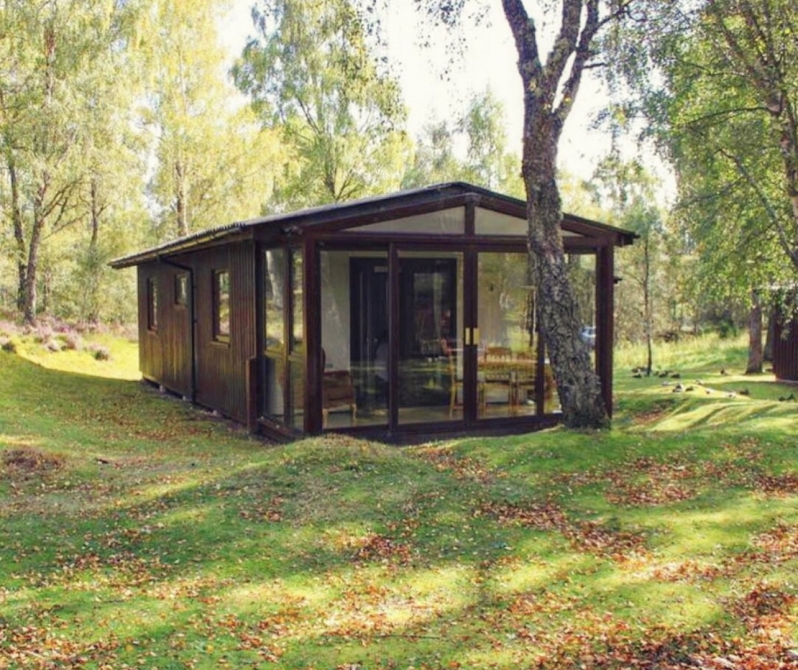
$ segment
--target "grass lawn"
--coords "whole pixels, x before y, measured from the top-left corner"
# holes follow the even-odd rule
[[[766,376],[744,377],[745,349],[741,342],[704,341],[658,352],[670,376],[635,380],[629,371],[640,352],[619,351],[616,380],[617,410],[612,432],[576,433],[556,429],[520,437],[458,439],[402,449],[345,438],[320,438],[276,446],[252,439],[242,430],[136,382],[135,344],[107,337],[111,360],[99,361],[86,350],[51,353],[32,342],[21,342],[17,355],[0,351],[0,668],[184,669],[191,668],[439,669],[473,668],[680,668],[745,669],[798,668],[798,403],[782,399],[794,391]]]

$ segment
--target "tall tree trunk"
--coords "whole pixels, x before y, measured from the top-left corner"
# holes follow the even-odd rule
[[[178,237],[182,237],[188,235],[189,231],[188,212],[188,179],[186,173],[186,168],[183,162],[178,160],[175,165],[176,205],[176,229]]]
[[[527,114],[524,143],[523,175],[527,193],[530,262],[536,282],[541,322],[541,332],[548,349],[562,407],[564,424],[571,428],[600,428],[609,426],[609,419],[601,392],[600,381],[592,367],[589,349],[579,336],[581,326],[578,307],[569,277],[560,228],[562,218],[561,199],[555,178],[556,162],[556,142],[551,143],[552,130]]]
[[[11,214],[14,237],[17,272],[17,293],[16,304],[19,312],[23,312],[25,301],[26,264],[25,259],[27,255],[22,216],[20,205],[18,179],[15,162],[12,157],[7,155],[7,165],[9,173],[11,196]]]
[[[592,53],[591,44],[601,24],[598,0],[567,2],[562,3],[559,33],[544,65],[538,47],[536,22],[526,11],[523,0],[502,0],[504,13],[515,40],[518,57],[517,67],[523,84],[524,114],[522,173],[526,190],[530,260],[538,292],[541,332],[548,349],[563,411],[564,425],[573,428],[601,428],[609,425],[609,418],[601,392],[600,380],[593,369],[587,344],[578,336],[581,326],[577,302],[568,275],[561,230],[562,213],[561,200],[556,180],[556,167],[558,146],[565,120],[569,114],[578,91],[582,73]]]
[[[763,332],[762,325],[762,305],[760,296],[758,291],[754,290],[752,293],[752,302],[749,314],[749,322],[748,326],[749,338],[749,347],[748,362],[746,370],[746,374],[752,374],[761,373],[763,369],[763,359],[762,336]]]
[[[24,299],[22,311],[24,323],[32,325],[36,323],[38,294],[37,296],[37,289],[39,250],[41,235],[41,222],[37,220],[34,223],[34,228],[30,243],[24,283]]]

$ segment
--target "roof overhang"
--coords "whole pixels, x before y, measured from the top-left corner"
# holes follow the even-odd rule
[[[343,203],[330,204],[291,212],[260,217],[205,230],[129,255],[112,260],[110,266],[117,269],[135,266],[225,242],[241,239],[250,239],[256,235],[261,241],[271,238],[300,234],[304,231],[342,230],[349,226],[389,220],[409,210],[432,211],[469,203],[522,218],[526,218],[526,201],[462,182],[450,182],[417,189],[402,191],[387,195],[370,197]],[[638,236],[634,233],[596,221],[564,213],[562,226],[564,230],[588,238],[602,239],[606,245],[623,246],[631,244]]]

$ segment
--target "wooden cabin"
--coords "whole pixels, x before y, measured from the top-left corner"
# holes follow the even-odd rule
[[[777,304],[775,311],[773,343],[773,372],[778,381],[798,382],[798,299],[792,293],[789,298],[782,303]]]
[[[207,230],[111,262],[114,268],[138,267],[140,366],[143,378],[274,438],[333,431],[397,440],[436,433],[525,432],[558,422],[560,407],[545,345],[537,331],[534,287],[527,271],[526,205],[523,201],[464,183],[445,184],[256,219]],[[580,311],[607,406],[611,408],[613,319],[614,248],[632,243],[634,234],[568,214],[563,221],[564,241]]]

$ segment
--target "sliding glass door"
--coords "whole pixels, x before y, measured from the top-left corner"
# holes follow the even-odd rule
[[[459,251],[426,251],[406,249],[398,252],[397,305],[398,327],[393,331],[397,341],[392,350],[397,354],[397,391],[394,396],[397,406],[397,420],[398,424],[436,423],[463,420],[464,376],[463,342],[464,314],[464,254]]]

